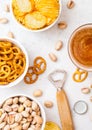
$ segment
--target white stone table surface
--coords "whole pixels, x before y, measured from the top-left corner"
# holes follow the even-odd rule
[[[69,38],[71,34],[75,29],[81,25],[88,23],[92,23],[92,0],[75,0],[75,6],[74,8],[69,10],[66,6],[67,2],[67,0],[63,0],[62,3],[63,5],[61,17],[59,21],[66,21],[68,25],[67,29],[63,30],[58,29],[57,24],[50,29],[44,32],[34,33],[27,31],[22,28],[15,22],[10,13],[5,13],[4,8],[5,4],[10,3],[10,0],[0,0],[0,17],[5,17],[9,19],[9,23],[7,24],[0,24],[0,37],[3,37],[7,35],[8,31],[10,31],[14,33],[16,40],[17,40],[23,44],[23,45],[26,49],[28,53],[31,66],[33,63],[34,58],[38,56],[41,56],[45,58],[47,62],[47,69],[45,73],[40,76],[39,75],[39,80],[35,83],[31,85],[26,85],[23,81],[15,86],[11,88],[3,89],[0,88],[0,103],[5,98],[11,95],[21,94],[25,94],[31,96],[32,96],[34,90],[38,89],[42,89],[43,91],[43,96],[37,99],[42,105],[44,108],[46,113],[46,117],[47,121],[52,121],[56,122],[61,128],[61,125],[57,107],[56,98],[56,90],[53,86],[48,80],[48,77],[47,79],[49,73],[56,69],[65,69],[67,72],[67,80],[64,88],[67,94],[69,101],[71,109],[75,127],[75,130],[92,130],[92,121],[90,120],[90,116],[92,116],[92,104],[89,100],[90,96],[92,96],[92,91],[91,93],[87,95],[83,95],[81,92],[81,88],[86,86],[90,86],[92,82],[92,73],[89,73],[88,77],[85,81],[81,83],[77,83],[72,80],[72,75],[76,68],[73,64],[69,58],[67,48]],[[88,104],[88,112],[84,115],[78,115],[73,111],[73,107],[74,103],[79,100],[83,100],[87,102]],[[52,109],[48,109],[43,106],[45,100],[50,100],[54,102],[54,106]],[[58,58],[58,62],[54,63],[49,59],[48,54],[48,53],[52,52],[56,54]],[[55,45],[58,40],[62,40],[63,42],[63,47],[61,51],[55,51]]]

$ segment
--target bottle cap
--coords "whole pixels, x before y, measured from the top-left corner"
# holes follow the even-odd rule
[[[84,101],[79,101],[74,104],[74,108],[73,108],[76,113],[80,115],[85,114],[87,111],[88,110],[88,106],[86,102]]]

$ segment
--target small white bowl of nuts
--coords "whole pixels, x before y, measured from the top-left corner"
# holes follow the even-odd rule
[[[9,97],[5,100],[4,101],[1,105],[0,108],[0,130],[11,130],[9,129],[14,130],[44,130],[46,120],[45,118],[45,114],[44,110],[40,104],[39,103],[39,102],[34,99],[29,97],[30,96],[21,95],[17,95],[15,96]]]

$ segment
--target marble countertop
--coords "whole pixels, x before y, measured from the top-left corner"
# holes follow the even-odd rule
[[[67,79],[64,88],[67,94],[70,105],[73,118],[74,122],[75,130],[92,130],[92,122],[90,119],[90,115],[92,118],[92,104],[89,99],[91,95],[92,97],[92,91],[91,93],[87,95],[83,95],[81,92],[81,88],[84,87],[89,87],[92,82],[92,73],[89,73],[88,77],[85,81],[81,83],[77,83],[72,80],[72,75],[76,68],[73,64],[69,58],[68,53],[67,47],[69,38],[71,34],[75,29],[81,25],[88,23],[92,23],[92,1],[90,0],[75,0],[75,6],[74,8],[69,10],[66,6],[67,2],[67,0],[63,0],[62,3],[63,4],[61,17],[59,21],[65,21],[68,25],[68,27],[64,30],[60,30],[57,26],[57,24],[50,29],[44,32],[34,33],[24,30],[13,20],[11,14],[4,11],[4,5],[10,2],[10,0],[0,0],[0,17],[6,17],[9,19],[9,23],[4,25],[0,23],[0,37],[2,37],[6,36],[9,31],[13,32],[15,36],[15,39],[22,43],[26,49],[28,53],[30,61],[30,65],[34,64],[33,63],[34,58],[38,56],[41,56],[45,58],[47,62],[47,69],[45,73],[40,76],[38,81],[35,83],[31,85],[26,85],[23,81],[11,88],[5,89],[1,89],[0,87],[0,101],[1,101],[8,96],[18,94],[25,94],[31,96],[32,96],[34,90],[38,89],[42,89],[43,91],[43,96],[37,99],[42,105],[44,108],[46,113],[46,117],[47,121],[52,121],[56,122],[61,128],[61,125],[58,111],[57,107],[56,96],[56,89],[48,80],[48,74],[54,70],[57,69],[63,69],[67,71]],[[87,113],[83,115],[78,115],[73,111],[73,107],[74,103],[79,100],[83,100],[87,102],[89,108]],[[53,109],[48,109],[44,107],[44,102],[45,100],[49,100],[53,101],[54,105]],[[56,54],[59,60],[55,63],[50,60],[48,56],[48,52],[49,53],[52,52]],[[63,42],[63,47],[61,51],[55,51],[55,45],[58,40],[62,40]]]

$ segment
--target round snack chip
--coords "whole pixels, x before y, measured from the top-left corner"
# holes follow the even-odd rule
[[[32,11],[34,8],[34,1],[32,0],[16,0],[17,4],[18,7],[20,11],[26,13]]]
[[[17,19],[17,21],[19,16],[23,16],[23,18],[25,13],[20,10],[19,8],[16,0],[12,0],[12,6],[13,12],[15,16]]]
[[[28,14],[25,16],[25,26],[29,28],[30,29],[35,29],[33,30],[43,28],[46,24],[46,17],[41,14],[40,12],[36,11],[32,12],[34,13]]]
[[[49,121],[50,122],[46,122],[46,125],[44,130],[60,130],[60,128],[56,123]]]

